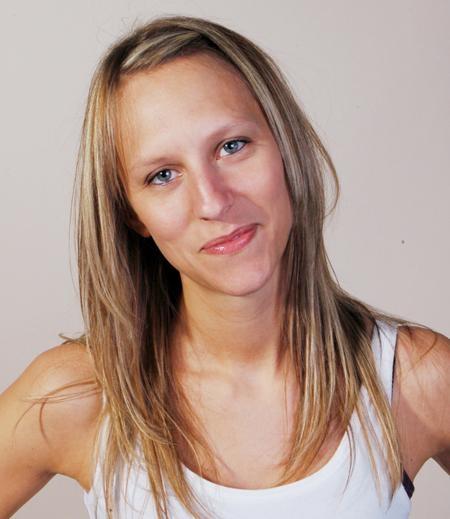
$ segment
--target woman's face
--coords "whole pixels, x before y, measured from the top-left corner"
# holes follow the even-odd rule
[[[278,269],[287,241],[292,222],[290,201],[285,182],[282,159],[276,142],[257,103],[243,81],[231,66],[207,54],[178,58],[151,71],[139,72],[123,80],[118,97],[119,131],[121,138],[129,201],[139,219],[133,226],[142,236],[151,236],[164,256],[180,273],[183,287],[193,283],[212,290],[234,295],[245,295],[262,288]],[[249,224],[255,224],[253,238],[242,248],[223,254],[211,254],[201,248],[208,242]]]

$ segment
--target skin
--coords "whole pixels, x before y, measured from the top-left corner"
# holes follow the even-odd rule
[[[230,65],[204,54],[175,60],[156,70],[136,74],[124,81],[119,92],[119,124],[129,201],[137,216],[131,226],[143,236],[152,238],[166,258],[180,273],[183,290],[180,325],[175,330],[172,352],[179,380],[200,415],[204,429],[215,445],[216,456],[221,462],[221,480],[248,486],[262,483],[254,480],[256,474],[264,473],[268,485],[278,469],[276,463],[282,455],[280,449],[290,431],[295,388],[292,378],[288,378],[278,345],[280,259],[285,249],[292,223],[292,213],[280,151],[261,110],[246,85]],[[210,255],[201,250],[202,245],[241,226],[258,223],[256,236],[245,249],[234,255]],[[231,423],[239,424],[239,432],[230,430]],[[265,413],[266,427],[257,426]],[[228,418],[224,424],[222,411],[226,406]],[[192,465],[192,460],[184,458],[185,465]],[[268,405],[277,412],[267,414]],[[261,431],[255,443],[255,430]],[[239,443],[232,440],[239,434]]]
[[[166,257],[179,271],[183,282],[183,321],[187,326],[176,330],[174,352],[190,398],[197,404],[200,416],[220,462],[220,484],[244,488],[266,488],[280,475],[278,465],[292,421],[294,385],[283,374],[276,340],[279,264],[292,223],[281,158],[275,142],[256,103],[230,67],[203,55],[170,62],[157,70],[131,77],[121,85],[121,128],[127,167],[127,188],[138,219],[129,223],[144,236],[151,236]],[[75,479],[85,491],[90,489],[94,472],[93,447],[101,404],[100,396],[95,394],[45,406],[40,417],[38,405],[30,409],[25,396],[45,393],[94,374],[92,363],[83,346],[74,344],[56,346],[40,354],[0,396],[0,519],[7,519],[35,494],[57,473]],[[430,457],[450,473],[450,415],[447,396],[450,392],[450,340],[443,335],[413,327],[411,336],[399,327],[396,351],[396,367],[392,408],[399,435],[403,464],[411,480]],[[235,256],[208,256],[198,250],[206,242],[239,226],[254,222],[260,224],[252,244]],[[343,431],[332,431],[310,473],[316,471],[332,457]],[[165,167],[173,171],[174,182],[163,187],[144,185],[143,179]],[[223,143],[244,137],[251,142],[234,153],[226,153]],[[217,127],[238,117],[253,122],[215,134]],[[152,165],[135,163],[163,153],[171,156]]]
[[[178,331],[176,357],[182,370],[187,367],[220,373],[228,379],[241,380],[243,373],[255,381],[280,378],[276,330],[279,322],[278,306],[279,266],[292,223],[290,200],[285,181],[283,163],[277,144],[258,105],[243,81],[230,66],[207,54],[177,59],[156,70],[136,74],[124,81],[119,96],[119,123],[130,203],[138,217],[133,226],[141,235],[152,238],[166,258],[180,273],[183,290],[182,310],[184,329]],[[258,223],[256,236],[245,249],[234,255],[209,255],[199,249],[205,243],[249,223]],[[153,184],[146,184],[146,179],[162,169]],[[235,140],[241,138],[250,141],[246,144]],[[235,126],[221,131],[221,126]],[[165,160],[152,160],[163,155]]]

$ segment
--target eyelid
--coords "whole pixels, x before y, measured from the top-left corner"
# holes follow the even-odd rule
[[[241,141],[247,144],[250,142],[250,139],[246,137],[242,136],[240,137],[236,137],[229,139],[227,139],[221,143],[218,147],[218,151],[220,151],[224,146],[226,144],[230,142]],[[245,146],[241,147],[237,152],[230,154],[233,155],[237,153],[242,150]]]
[[[171,168],[169,167],[164,167],[160,169],[146,177],[144,181],[144,185],[150,185],[161,186],[166,184],[152,184],[153,179],[161,172],[163,171],[170,170],[171,172]]]
[[[160,168],[153,173],[151,173],[145,178],[144,183],[146,185],[153,185],[162,187],[172,182],[172,180],[166,183],[158,184],[152,184],[152,180],[160,173],[167,170],[171,171],[170,166],[165,166]],[[222,142],[218,147],[219,152],[222,149],[224,145],[228,143],[237,141],[241,141],[247,144],[252,141],[248,137],[239,137],[229,138]],[[231,154],[231,156],[241,151],[245,146],[245,145],[236,152]]]

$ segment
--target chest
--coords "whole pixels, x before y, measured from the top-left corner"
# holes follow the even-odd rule
[[[233,388],[225,384],[219,385],[206,384],[204,388],[194,385],[189,388],[187,395],[197,417],[201,432],[215,458],[218,472],[217,476],[208,465],[208,459],[200,457],[206,478],[221,485],[246,489],[269,488],[282,476],[294,426],[298,395],[296,384],[288,384],[283,387],[273,385],[266,388],[253,389],[247,385]],[[403,465],[410,478],[413,480],[427,458],[417,447],[426,443],[411,414],[405,411],[405,407],[399,396],[401,392],[401,381],[397,376],[394,380],[394,388],[392,408],[393,418],[399,433],[400,452]],[[312,474],[328,463],[336,451],[345,433],[345,429],[337,427],[335,423],[331,423],[324,442],[315,459],[304,476]],[[197,471],[196,464],[187,456],[181,461],[192,470]]]
[[[273,387],[268,391],[254,392],[250,390],[235,391],[223,388],[205,393],[192,391],[190,401],[198,418],[202,434],[215,457],[218,473],[217,477],[209,468],[206,458],[201,459],[207,479],[225,486],[248,489],[266,488],[273,486],[282,475],[293,429],[298,396],[295,385],[284,389]],[[330,427],[329,433],[314,463],[309,469],[309,473],[313,473],[325,465],[335,452],[344,433]],[[197,471],[195,463],[187,457],[182,462],[192,470]]]

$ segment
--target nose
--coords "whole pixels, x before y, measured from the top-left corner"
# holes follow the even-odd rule
[[[232,188],[228,183],[224,172],[216,165],[210,163],[197,166],[196,173],[190,176],[193,180],[191,187],[191,197],[193,205],[193,209],[197,217],[208,220],[220,220],[228,211],[234,202],[234,196]]]

